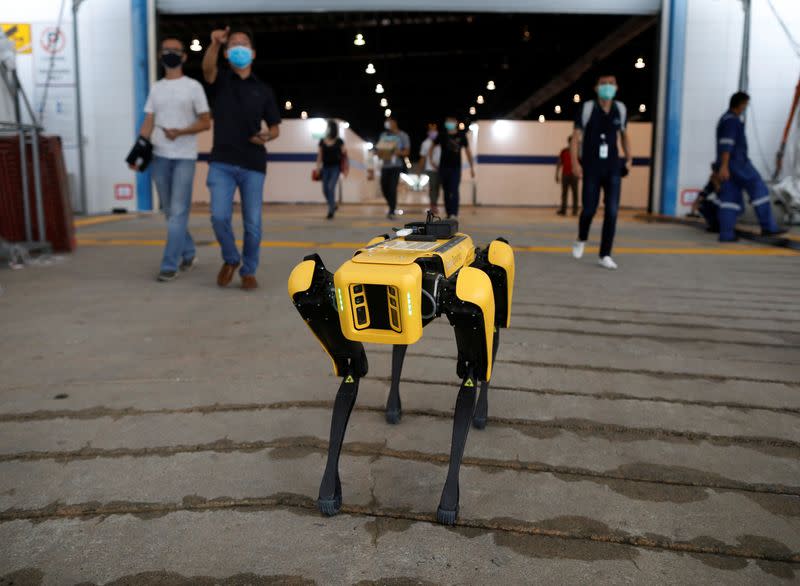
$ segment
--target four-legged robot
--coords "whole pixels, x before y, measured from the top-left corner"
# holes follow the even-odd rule
[[[365,248],[359,250],[333,274],[326,269],[318,255],[310,255],[292,271],[288,285],[289,294],[295,306],[331,359],[334,372],[342,381],[334,403],[327,464],[321,484],[318,505],[324,515],[335,515],[341,508],[342,496],[338,464],[346,428],[356,399],[359,381],[369,370],[363,342],[393,345],[391,386],[386,409],[388,423],[399,423],[402,414],[399,387],[402,367],[407,347],[421,339],[423,327],[441,315],[446,315],[455,332],[458,351],[457,372],[462,381],[456,402],[449,469],[437,514],[439,523],[451,525],[457,520],[459,497],[458,477],[470,422],[478,429],[486,426],[488,409],[487,392],[499,341],[499,328],[509,327],[514,280],[514,251],[504,239],[497,239],[484,249],[476,249],[470,237],[459,232],[455,220],[435,220],[429,212],[426,222],[409,223],[393,237],[384,236],[373,239]]]

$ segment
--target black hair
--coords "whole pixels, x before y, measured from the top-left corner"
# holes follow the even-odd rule
[[[750,101],[750,97],[746,92],[739,91],[732,95],[730,99],[729,106],[730,110],[737,109],[741,105],[746,102]]]
[[[335,138],[339,136],[339,126],[337,122],[333,119],[329,119],[327,122],[327,138]]]
[[[173,40],[178,41],[181,45],[181,50],[186,53],[186,45],[183,40],[182,40],[176,36],[166,36],[161,39],[161,40],[159,44],[159,49],[163,48],[163,43],[168,40]]]
[[[228,36],[228,41],[235,34],[242,34],[248,37],[249,42],[252,49],[255,50],[254,36],[251,30],[245,27],[236,27],[230,29]]]
[[[568,142],[571,142],[573,139],[573,135],[569,135],[568,138]]]
[[[596,79],[596,84],[599,84],[600,79],[604,78],[605,77],[614,77],[616,80],[616,75],[612,73],[606,72],[602,72],[604,73],[599,74]]]

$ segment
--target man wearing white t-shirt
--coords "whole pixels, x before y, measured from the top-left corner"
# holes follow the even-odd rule
[[[427,137],[420,146],[420,157],[424,162],[424,174],[429,177],[429,187],[430,209],[432,213],[438,214],[438,201],[440,186],[439,172],[434,165],[438,166],[440,161],[441,147],[433,144],[438,135],[438,124],[432,123],[428,125]],[[428,155],[432,148],[431,158]]]
[[[188,224],[197,154],[197,141],[196,134],[210,128],[211,123],[208,103],[202,85],[194,79],[184,76],[182,66],[187,58],[183,42],[170,38],[162,41],[160,60],[165,69],[165,77],[155,83],[151,90],[144,108],[146,115],[139,134],[152,142],[154,158],[151,164],[152,174],[167,221],[167,240],[158,277],[159,281],[172,281],[177,275],[179,270],[190,270],[196,262],[195,245],[188,229]]]

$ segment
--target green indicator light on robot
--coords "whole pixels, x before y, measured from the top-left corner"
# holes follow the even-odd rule
[[[410,292],[407,292],[407,294],[408,314],[411,315],[413,314],[412,307],[412,303],[411,296]]]
[[[338,297],[339,303],[339,311],[342,312],[344,311],[343,300],[342,292],[340,288],[337,288]]]

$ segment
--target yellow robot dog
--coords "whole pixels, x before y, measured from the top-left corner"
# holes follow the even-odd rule
[[[429,213],[426,221],[407,224],[392,237],[386,235],[374,239],[331,275],[317,254],[309,256],[292,271],[288,284],[289,294],[295,306],[331,359],[335,375],[343,378],[334,402],[327,462],[320,489],[318,505],[323,515],[336,515],[341,508],[342,496],[338,464],[346,427],[356,399],[359,381],[369,370],[363,342],[393,345],[391,385],[386,410],[388,423],[399,423],[402,414],[399,387],[402,366],[407,347],[421,339],[423,327],[444,314],[454,328],[458,352],[457,373],[462,382],[456,401],[449,468],[437,513],[437,521],[451,526],[457,519],[459,497],[458,476],[470,422],[478,429],[486,426],[488,406],[487,391],[499,340],[499,328],[509,327],[514,280],[514,253],[507,241],[499,238],[484,249],[476,249],[470,237],[459,232],[455,220],[438,220]]]

